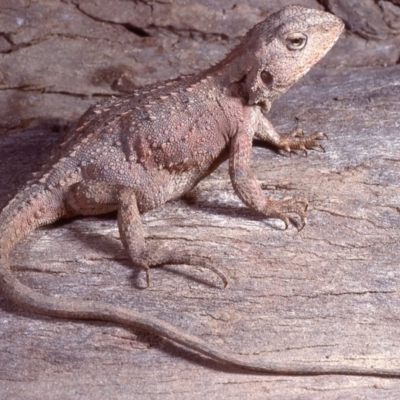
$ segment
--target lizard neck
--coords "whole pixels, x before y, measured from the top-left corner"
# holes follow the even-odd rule
[[[239,44],[221,61],[204,73],[212,78],[216,87],[229,96],[236,97],[240,97],[243,104],[248,105],[258,105],[268,111],[275,96],[272,78],[270,83],[260,85],[259,78],[260,72],[257,60],[254,60],[254,54],[251,54],[246,46]]]
[[[205,73],[213,77],[216,84],[223,88],[227,88],[244,80],[250,69],[247,63],[242,61],[246,59],[246,50],[240,43],[222,60],[215,65],[208,69]]]

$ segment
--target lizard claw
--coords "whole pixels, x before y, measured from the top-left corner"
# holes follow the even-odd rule
[[[145,271],[146,275],[146,279],[147,289],[150,285],[151,281],[150,271],[150,268],[146,268]]]
[[[151,282],[151,278],[150,267],[148,266],[142,266],[141,264],[140,268],[141,272],[144,272],[145,276],[145,283],[143,282],[143,278],[140,276],[143,274],[140,274],[138,278],[139,278],[140,282],[138,285],[138,288],[141,289],[148,289],[150,286]]]
[[[228,280],[224,273],[221,272],[212,262],[212,257],[206,254],[202,254],[202,252],[198,252],[194,255],[186,252],[186,251],[177,249],[171,250],[166,250],[162,251],[156,248],[154,251],[147,250],[148,259],[147,260],[149,267],[140,266],[146,272],[147,286],[148,288],[150,284],[150,268],[167,264],[182,264],[194,266],[199,266],[203,268],[208,269],[216,274],[223,282],[223,289],[228,285]]]
[[[322,136],[321,135],[321,139],[325,139],[328,140],[329,139],[328,135],[323,132],[319,132]]]
[[[306,223],[306,213],[308,206],[308,201],[305,199],[294,199],[289,197],[281,200],[267,199],[266,202],[264,213],[267,217],[272,218],[277,218],[283,221],[285,225],[285,230],[288,228],[289,224],[293,224],[299,232],[303,229]]]
[[[304,135],[303,130],[299,128],[295,128],[290,134],[282,135],[279,145],[278,143],[278,148],[290,153],[292,149],[293,150],[302,150],[307,154],[306,149],[321,149],[324,153],[325,151],[324,147],[318,142],[321,140],[328,139],[327,134],[320,132],[316,132],[312,134],[308,135]]]

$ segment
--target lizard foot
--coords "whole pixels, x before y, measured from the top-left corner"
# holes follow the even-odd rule
[[[213,260],[211,256],[203,254],[191,254],[184,250],[177,250],[164,250],[163,251],[157,250],[154,251],[148,250],[147,266],[139,266],[146,272],[146,277],[147,287],[151,284],[150,268],[160,266],[167,264],[182,264],[196,266],[211,270],[213,272],[222,280],[224,289],[227,286],[228,280],[224,273],[214,266],[212,262]]]
[[[298,199],[288,197],[281,200],[267,199],[264,210],[264,214],[269,218],[277,218],[283,221],[285,225],[286,230],[291,222],[298,230],[298,231],[302,230],[306,223],[306,212],[308,205],[308,201],[302,198]]]
[[[277,147],[290,153],[293,150],[302,150],[307,156],[307,149],[320,149],[323,151],[325,151],[324,147],[320,144],[320,140],[327,139],[327,135],[321,132],[316,132],[309,135],[304,135],[303,129],[297,128],[290,133],[282,136],[280,141]]]

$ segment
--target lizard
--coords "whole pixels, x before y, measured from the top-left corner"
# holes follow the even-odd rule
[[[72,128],[59,150],[50,160],[3,209],[0,215],[0,287],[3,294],[26,310],[59,318],[108,321],[128,327],[142,328],[219,362],[253,371],[294,375],[341,374],[383,376],[400,376],[400,371],[358,367],[266,362],[253,357],[242,356],[207,342],[161,320],[126,307],[99,301],[66,299],[44,295],[21,283],[12,272],[9,260],[11,251],[21,239],[37,228],[63,218],[101,214],[116,211],[120,238],[134,265],[146,272],[147,284],[150,284],[149,267],[165,264],[200,264],[198,260],[180,250],[164,251],[146,246],[140,215],[184,195],[222,163],[229,160],[229,172],[234,191],[247,206],[269,218],[281,219],[286,227],[300,218],[299,228],[304,227],[307,203],[305,199],[286,198],[281,200],[267,198],[250,169],[252,142],[254,137],[285,151],[307,150],[320,147],[325,134],[318,132],[306,136],[298,130],[285,134],[278,133],[266,117],[273,101],[299,79],[331,49],[344,27],[343,21],[328,12],[296,6],[286,6],[253,27],[222,61],[199,73],[144,86],[123,97],[110,98],[89,108]],[[213,267],[206,265],[219,274],[226,286],[226,278]]]

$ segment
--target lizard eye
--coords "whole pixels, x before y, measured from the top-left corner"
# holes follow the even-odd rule
[[[290,50],[300,50],[304,48],[307,42],[307,37],[305,34],[299,33],[292,33],[287,36],[285,40],[286,42],[286,47]]]

